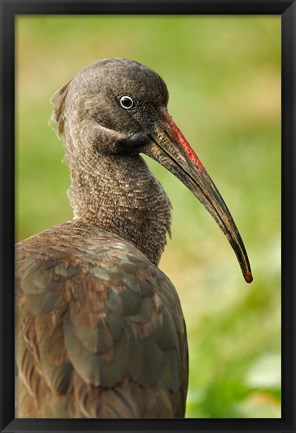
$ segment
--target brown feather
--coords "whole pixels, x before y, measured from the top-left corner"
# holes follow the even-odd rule
[[[40,265],[34,267],[33,263],[41,261],[43,255],[46,263],[51,262],[56,255],[55,234],[59,233],[58,254],[61,265],[43,267],[42,285],[51,289],[45,291],[46,302],[40,303],[37,310],[31,311],[31,297],[32,289],[25,290],[28,284],[28,273],[17,272],[17,298],[21,305],[29,302],[30,308],[19,310],[19,330],[20,340],[17,345],[19,375],[27,384],[36,406],[36,416],[43,416],[42,400],[46,397],[35,392],[37,377],[45,379],[47,384],[42,388],[48,399],[52,416],[68,416],[103,417],[111,414],[115,417],[148,416],[149,410],[135,400],[135,395],[143,389],[166,397],[165,409],[167,416],[171,416],[175,400],[180,401],[181,387],[187,386],[186,370],[182,371],[182,365],[186,365],[186,360],[180,361],[179,346],[185,334],[184,326],[174,322],[173,316],[182,314],[178,298],[167,278],[141,253],[130,244],[121,242],[122,247],[117,250],[118,239],[113,235],[91,228],[87,230],[85,225],[79,222],[65,224],[42,233],[18,245],[16,255],[28,269],[41,269]],[[120,282],[117,277],[128,262],[137,263],[137,279],[127,278]],[[100,395],[100,406],[90,409],[93,394]],[[59,406],[57,395],[67,396],[71,404]],[[75,251],[76,270],[68,258],[73,256],[67,251]],[[86,245],[82,250],[75,247],[80,243]],[[164,285],[166,289],[165,294],[160,288]],[[160,410],[156,408],[151,408],[152,413]],[[83,227],[83,237],[79,229]],[[47,287],[46,277],[50,282]],[[104,251],[104,259],[100,254]],[[115,257],[117,265],[114,269]]]

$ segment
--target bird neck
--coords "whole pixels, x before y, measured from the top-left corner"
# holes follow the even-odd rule
[[[158,264],[166,243],[166,231],[170,234],[171,214],[171,204],[164,190],[152,174],[141,156],[102,155],[97,153],[84,157],[83,164],[81,158],[69,162],[71,173],[71,186],[68,192],[69,198],[74,211],[74,218],[88,223],[88,224],[118,235],[123,239],[132,243],[150,259],[154,264]]]

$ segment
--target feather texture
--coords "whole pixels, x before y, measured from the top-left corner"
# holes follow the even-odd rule
[[[63,224],[39,234],[16,246],[16,280],[17,284],[16,303],[18,321],[17,358],[18,374],[22,381],[22,395],[18,405],[17,416],[54,417],[127,417],[183,417],[187,385],[186,332],[179,300],[174,288],[166,276],[135,247],[112,234],[90,227],[80,222]],[[43,408],[45,400],[47,409]]]

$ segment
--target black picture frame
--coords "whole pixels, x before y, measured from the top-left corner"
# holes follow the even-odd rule
[[[296,0],[239,0],[143,1],[126,1],[74,0],[70,1],[36,0],[0,0],[1,10],[1,121],[0,129],[1,137],[0,157],[1,171],[0,189],[1,193],[0,234],[0,321],[1,325],[0,348],[0,432],[84,432],[88,431],[113,432],[135,431],[140,432],[169,432],[178,431],[205,432],[291,432],[296,432],[296,404],[295,400],[296,380],[295,366],[296,362],[295,303],[295,228],[296,206],[295,193],[296,141],[295,137],[296,123]],[[23,419],[14,419],[14,243],[14,95],[14,40],[14,21],[16,16],[22,14],[195,14],[280,15],[282,24],[282,417],[278,419],[186,419],[164,420],[141,420]]]

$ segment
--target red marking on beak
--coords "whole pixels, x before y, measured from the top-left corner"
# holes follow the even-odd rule
[[[201,172],[205,170],[200,160],[182,133],[172,118],[169,114],[166,109],[162,108],[161,111],[165,118],[173,133],[177,139],[178,142],[188,156],[198,168]]]

